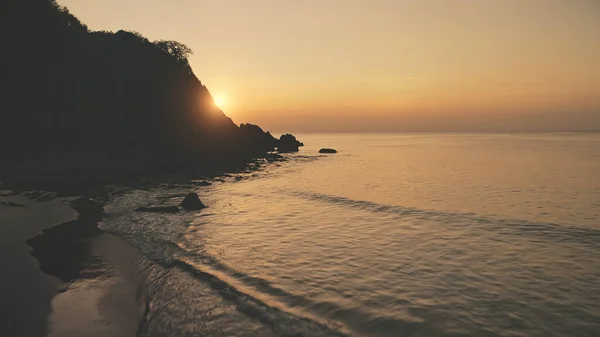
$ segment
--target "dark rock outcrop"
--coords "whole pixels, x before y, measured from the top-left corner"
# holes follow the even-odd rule
[[[175,213],[179,212],[179,207],[175,206],[148,206],[144,207],[141,207],[136,209],[137,212],[142,212],[161,213]]]
[[[280,137],[277,147],[278,152],[297,152],[299,151],[299,147],[304,146],[304,144],[296,139],[296,137],[291,134],[285,134]]]
[[[273,151],[278,144],[278,140],[271,135],[270,132],[264,132],[259,126],[252,124],[248,123],[246,124],[241,124],[239,129],[242,136],[242,141],[248,144],[251,144],[255,147],[265,151]]]
[[[206,207],[201,201],[197,194],[195,193],[189,193],[180,204],[180,207],[186,210],[198,210],[202,209]]]
[[[329,148],[323,148],[319,150],[319,153],[329,154],[333,154],[337,153],[337,150]]]

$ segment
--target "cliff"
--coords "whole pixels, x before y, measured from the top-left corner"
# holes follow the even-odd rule
[[[162,163],[169,162],[180,166],[194,163],[202,167],[216,169],[234,163],[239,163],[274,149],[279,141],[258,127],[247,125],[238,128],[214,103],[209,91],[193,73],[187,58],[192,52],[187,46],[175,41],[150,41],[138,33],[121,30],[117,32],[91,31],[64,7],[51,0],[9,0],[2,8],[0,33],[7,47],[2,54],[4,89],[0,91],[0,149],[3,163],[18,163],[47,158],[71,161],[126,161]]]

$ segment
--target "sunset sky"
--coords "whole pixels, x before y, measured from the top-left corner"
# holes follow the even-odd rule
[[[195,51],[190,62],[196,74],[220,102],[224,111],[237,123],[252,122],[274,131],[495,131],[600,129],[600,0],[261,0],[58,0],[93,30],[136,30],[151,40],[168,39],[185,43]]]

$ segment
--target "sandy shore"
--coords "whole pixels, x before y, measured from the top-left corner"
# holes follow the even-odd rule
[[[113,336],[136,336],[144,304],[140,294],[143,287],[143,274],[140,268],[140,256],[135,249],[120,239],[99,230],[96,224],[99,218],[79,209],[80,215],[70,206],[70,200],[60,199],[42,202],[36,202],[21,196],[0,197],[0,313],[0,337],[29,337],[48,336],[53,337],[86,336],[90,337]],[[10,201],[25,207],[7,206]]]
[[[36,259],[30,255],[31,247],[26,244],[26,240],[40,233],[44,229],[77,218],[77,213],[63,200],[56,200],[45,202],[35,202],[21,196],[12,196],[8,197],[0,197],[0,202],[12,202],[24,205],[24,207],[0,206],[0,336],[45,336],[48,331],[48,319],[51,312],[51,302],[61,283],[58,279],[42,272]]]

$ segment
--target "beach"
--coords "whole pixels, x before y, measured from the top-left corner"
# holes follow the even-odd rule
[[[139,258],[136,250],[121,240],[98,229],[95,218],[75,211],[70,205],[74,198],[57,199],[41,202],[33,201],[23,195],[1,196],[0,217],[0,266],[2,273],[0,280],[0,335],[15,337],[60,336],[135,336],[139,327],[140,317],[144,312],[143,295],[138,292],[142,280],[136,272]]]
[[[0,336],[46,336],[48,320],[51,310],[51,301],[60,285],[59,280],[49,275],[45,274],[39,269],[37,260],[29,254],[31,247],[27,245],[25,241],[38,234],[44,229],[76,218],[76,212],[69,207],[63,200],[55,200],[47,202],[35,202],[21,196],[0,197],[0,202],[12,202],[21,204],[25,207],[16,207],[4,205],[0,205],[0,267],[2,271],[0,279],[0,316],[2,320],[0,327]]]

